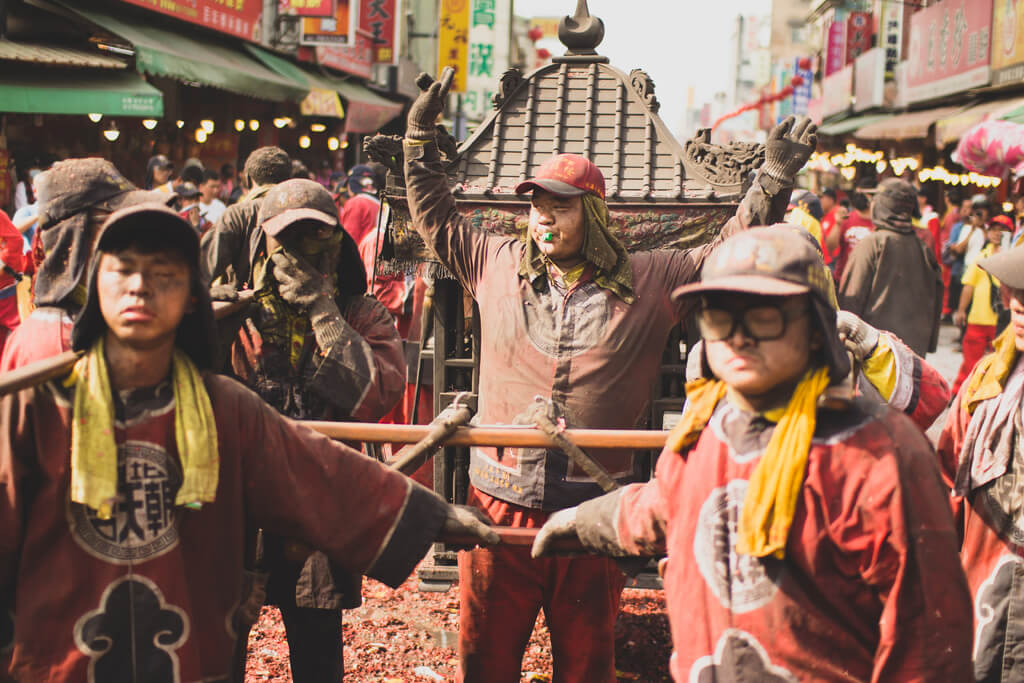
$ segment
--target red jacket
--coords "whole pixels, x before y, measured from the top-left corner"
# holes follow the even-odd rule
[[[1007,469],[992,481],[971,491],[964,497],[953,495],[954,514],[961,537],[961,557],[975,605],[974,610],[978,620],[975,626],[973,652],[975,675],[978,681],[1024,681],[1024,661],[1017,654],[1024,645],[1024,612],[1020,606],[1024,595],[1020,582],[1024,565],[1024,524],[1021,517],[1022,502],[1020,486],[1024,478],[1024,455],[1021,448],[1021,409],[1019,403],[1013,413],[1013,448]],[[955,399],[938,443],[938,449],[944,472],[950,486],[956,480],[963,450],[969,426],[984,404],[998,401],[1001,395],[987,400],[977,406],[973,414],[968,412],[965,402],[966,389],[973,381],[969,378]]]
[[[821,410],[783,560],[736,554],[737,526],[749,480],[775,425],[722,400],[697,443],[683,454],[666,450],[659,456],[655,479],[582,504],[577,513],[578,534],[588,547],[641,555],[668,553],[664,582],[674,648],[670,666],[675,681],[970,681],[971,603],[957,553],[956,535],[946,493],[932,449],[918,428],[901,413],[860,398],[844,411]]]
[[[356,575],[365,573],[394,586],[404,580],[435,538],[444,518],[445,505],[438,497],[370,458],[286,419],[234,380],[211,375],[204,378],[216,419],[220,464],[216,501],[194,511],[173,505],[181,474],[175,447],[173,397],[170,385],[132,392],[130,404],[118,406],[116,428],[120,500],[110,521],[102,521],[81,505],[69,503],[70,396],[54,382],[2,398],[0,408],[0,615],[14,614],[13,675],[19,682],[110,681],[164,682],[226,680],[230,672],[243,586],[243,529],[249,523],[304,541]]]

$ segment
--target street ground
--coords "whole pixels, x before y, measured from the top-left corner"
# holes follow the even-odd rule
[[[370,579],[363,582],[363,607],[344,612],[344,657],[347,683],[436,683],[454,681],[456,665],[458,599],[456,586],[439,593],[417,591],[416,573],[395,591]],[[667,667],[671,648],[668,624],[664,609],[664,597],[662,591],[629,589],[624,592],[622,610],[616,628],[616,660],[620,681],[655,683],[670,680]],[[250,637],[246,683],[270,681],[291,683],[283,625],[276,608],[265,607]],[[523,660],[523,683],[544,683],[551,680],[550,642],[542,614]],[[959,368],[961,356],[954,348],[958,329],[945,324],[941,329],[938,350],[926,358],[951,384]],[[927,433],[935,443],[945,421],[944,413]]]

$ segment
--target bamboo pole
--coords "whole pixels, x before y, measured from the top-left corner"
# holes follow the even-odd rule
[[[430,460],[444,442],[446,438],[459,427],[466,424],[472,417],[472,412],[468,407],[460,406],[450,412],[446,410],[429,425],[431,429],[430,433],[412,447],[399,452],[400,459],[395,462],[392,467],[408,476],[415,472],[419,467]]]
[[[408,425],[313,421],[301,421],[303,425],[331,438],[349,441],[405,443],[415,443],[427,437],[433,428],[429,425]],[[511,426],[479,426],[475,427],[459,427],[444,444],[448,446],[474,446],[556,448],[560,446],[536,428]],[[669,432],[652,430],[566,429],[563,434],[581,448],[603,448],[662,449]]]
[[[0,374],[0,396],[2,396],[41,384],[69,373],[77,359],[81,356],[81,352],[70,350],[53,357],[42,359],[7,372]],[[213,303],[213,311],[215,319],[220,319],[244,309],[252,300],[252,293],[240,292],[237,301]]]

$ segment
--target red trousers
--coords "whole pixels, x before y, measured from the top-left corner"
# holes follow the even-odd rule
[[[962,342],[962,362],[953,387],[953,396],[957,395],[962,384],[966,380],[974,366],[987,352],[991,351],[996,329],[995,325],[980,325],[968,324],[965,331]]]
[[[457,681],[468,683],[520,683],[523,656],[539,612],[543,607],[551,639],[553,664],[553,683],[615,683],[614,648],[614,628],[625,577],[613,560],[601,557],[531,559],[529,547],[498,547],[459,553],[459,595],[460,599],[459,666]],[[505,526],[535,528],[542,525],[549,514],[500,501],[471,488],[467,502],[484,510],[495,523]]]

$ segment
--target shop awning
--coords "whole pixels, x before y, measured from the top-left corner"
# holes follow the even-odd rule
[[[147,83],[139,74],[129,70],[115,71],[106,70],[54,69],[34,67],[5,70],[0,77],[0,111],[17,113],[76,114],[98,113],[110,116],[131,116],[159,118],[163,115],[163,100],[161,92]]]
[[[84,9],[68,3],[67,7],[89,21],[132,44],[136,53],[136,69],[142,73],[168,77],[196,85],[213,87],[243,95],[273,101],[300,100],[308,93],[303,85],[279,75],[239,49],[188,35],[145,24],[127,16],[115,16],[93,9]]]
[[[1014,110],[1007,112],[1000,116],[1001,119],[1024,125],[1024,104]]]
[[[854,133],[854,137],[863,140],[888,140],[919,139],[927,137],[930,126],[940,120],[963,110],[964,106],[950,106],[892,115],[886,118],[860,128]]]
[[[257,47],[247,45],[246,49],[268,67],[285,77],[298,82],[305,82],[309,88],[309,93],[300,104],[303,115],[345,117],[345,132],[360,133],[375,132],[401,113],[403,105],[381,96],[355,81],[327,75],[293,63],[284,58]],[[333,113],[333,103],[338,93],[345,99],[347,106],[337,105],[341,111],[340,116]]]
[[[390,100],[379,95],[364,86],[351,81],[340,81],[339,86],[339,92],[347,104],[347,115],[345,121],[345,131],[355,133],[370,133],[375,132],[402,113],[403,104]]]
[[[0,39],[0,60],[4,60],[55,66],[108,69],[126,69],[126,63],[119,59],[105,55],[69,47],[36,43],[17,42],[6,39]]]
[[[345,118],[345,112],[338,95],[338,85],[336,79],[332,79],[302,68],[284,58],[252,45],[245,45],[246,50],[269,68],[288,79],[307,86],[309,91],[300,104],[300,110],[303,115]]]
[[[851,117],[831,123],[826,123],[819,127],[817,131],[819,135],[834,136],[838,136],[847,134],[866,126],[891,117],[891,114],[887,113],[879,114],[877,113]]]
[[[949,144],[956,143],[970,128],[986,119],[999,119],[1008,113],[1024,107],[1024,97],[994,100],[974,105],[951,116],[939,120],[936,124],[935,143],[937,148],[941,149]]]

